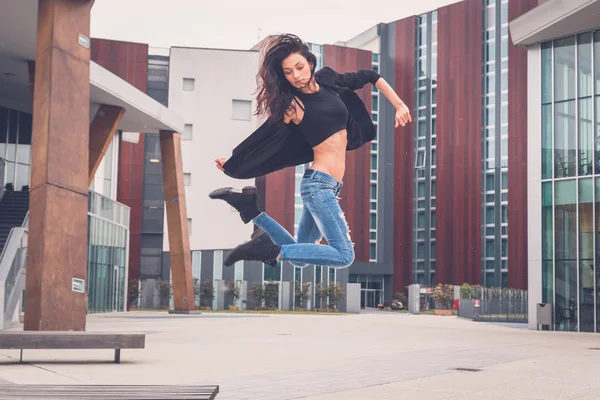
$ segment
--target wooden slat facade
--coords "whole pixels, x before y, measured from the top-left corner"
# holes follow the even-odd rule
[[[527,49],[512,45],[512,40],[509,35],[508,97],[508,157],[508,284],[510,288],[527,289],[528,254],[527,249],[528,244],[527,209]],[[538,0],[509,1],[509,22],[530,10],[538,5]]]
[[[437,121],[437,227],[436,282],[448,284],[481,283],[481,279],[482,163],[482,6],[481,0],[467,0],[438,9],[438,58]]]

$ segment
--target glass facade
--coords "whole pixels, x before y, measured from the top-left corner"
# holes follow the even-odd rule
[[[600,235],[600,125],[598,121],[600,113],[600,31],[583,33],[543,43],[541,47],[542,69],[542,141],[542,301],[554,304],[554,326],[556,330],[590,332],[600,331]]]
[[[415,58],[416,62],[416,75],[415,79],[416,97],[414,144],[415,163],[414,168],[413,222],[413,282],[427,286],[435,286],[436,236],[436,128],[437,90],[437,10],[417,17]]]
[[[371,155],[370,166],[370,210],[369,251],[369,262],[377,262],[377,222],[378,200],[378,161],[379,113],[379,90],[373,84],[372,92],[371,117],[377,131],[377,138],[371,142],[370,157]],[[379,74],[379,63],[380,55],[377,53],[372,53],[372,69]]]
[[[508,0],[482,0],[484,13],[483,18],[483,88],[482,171],[482,277],[484,286],[506,287],[508,283],[508,126],[508,6]]]
[[[25,186],[29,187],[30,171],[30,162],[32,130],[32,118],[31,114],[11,109],[0,107],[0,157],[6,161],[6,178],[5,185],[11,184],[15,190],[20,191]]]
[[[129,208],[94,191],[90,191],[88,199],[88,263],[86,289],[88,298],[88,313],[108,312],[125,310],[126,283],[128,262],[129,228],[130,212]],[[32,114],[0,107],[0,158],[6,159],[6,181],[14,186],[15,191],[29,185],[32,129]],[[105,194],[112,195],[111,189],[113,172],[112,168],[113,146],[112,142],[103,161],[105,167],[102,185]]]
[[[125,282],[127,277],[128,259],[129,226],[130,212],[129,208],[108,198],[91,191],[88,198],[88,262],[87,281],[88,313],[95,313],[121,311],[125,311],[127,294]]]
[[[350,283],[361,283],[361,308],[375,308],[380,304],[384,304],[384,296],[385,284],[383,275],[350,274],[349,279]]]
[[[141,279],[152,278],[161,278],[162,272],[163,237],[164,227],[164,192],[162,170],[162,160],[160,146],[160,139],[158,135],[145,134],[143,198],[141,244],[140,275]]]

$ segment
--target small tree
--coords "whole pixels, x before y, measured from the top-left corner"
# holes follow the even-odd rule
[[[255,303],[255,307],[260,308],[264,305],[263,304],[265,297],[265,293],[264,288],[262,283],[258,282],[254,283],[251,291],[250,292],[252,295]]]
[[[473,288],[467,283],[463,283],[463,284],[460,289],[460,298],[463,299],[468,300],[472,299],[473,295]]]
[[[344,296],[344,292],[343,287],[340,283],[335,282],[331,282],[327,290],[327,296],[329,300],[329,308],[333,309],[337,309],[337,306],[340,300],[342,300]]]
[[[435,305],[436,309],[447,310],[452,308],[454,297],[454,289],[453,285],[448,285],[438,284],[435,288],[433,292],[433,297],[435,301]]]
[[[140,296],[140,289],[139,280],[135,279],[133,279],[129,281],[128,290],[129,298],[129,302],[130,306],[136,306],[136,308],[138,304],[138,300]]]
[[[296,280],[295,285],[295,306],[301,308],[306,308],[309,295],[308,293],[310,287],[310,283],[306,283],[302,284]]]
[[[228,289],[231,293],[233,297],[234,301],[234,305],[236,305],[238,300],[239,299],[241,294],[240,292],[240,288],[237,284],[237,282],[232,280],[227,280],[226,285]]]
[[[322,284],[323,283],[318,283],[315,287],[315,292],[316,296],[320,299],[320,308],[326,308],[326,301],[328,297],[328,287]]]
[[[208,280],[204,280],[202,283],[201,288],[201,303],[203,306],[210,307],[214,298],[214,286],[212,281]]]
[[[274,281],[264,282],[264,294],[265,306],[268,308],[276,308],[279,296],[279,283]]]
[[[198,278],[193,278],[193,286],[195,301],[195,305],[199,307],[201,300],[201,288],[200,279]]]
[[[159,292],[161,307],[168,307],[170,298],[172,295],[172,287],[170,282],[165,280],[160,279],[156,282],[159,287]]]
[[[395,296],[395,299],[400,302],[404,305],[406,306],[407,304],[407,297],[405,293],[403,292],[397,292]]]

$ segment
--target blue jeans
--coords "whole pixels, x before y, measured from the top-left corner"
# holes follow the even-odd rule
[[[339,204],[337,196],[343,184],[331,176],[319,171],[307,169],[302,180],[300,190],[304,206],[298,228],[298,239],[296,240],[278,223],[264,212],[254,219],[254,223],[265,231],[274,242],[281,247],[280,256],[280,261],[288,261],[298,267],[305,267],[310,264],[340,268],[344,268],[350,266],[354,260],[354,248],[351,240],[349,228]],[[324,235],[328,245],[318,244]]]

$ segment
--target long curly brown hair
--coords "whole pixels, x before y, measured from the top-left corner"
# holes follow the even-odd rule
[[[305,57],[311,66],[311,79],[314,75],[316,64],[316,57],[310,50],[309,46],[297,36],[292,34],[284,34],[273,36],[265,40],[261,49],[263,55],[262,62],[257,77],[257,105],[255,115],[259,116],[264,115],[271,117],[271,122],[277,122],[282,121],[285,111],[291,107],[292,102],[296,88],[288,82],[283,72],[282,64],[283,60],[292,54],[298,53]]]

